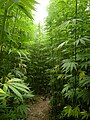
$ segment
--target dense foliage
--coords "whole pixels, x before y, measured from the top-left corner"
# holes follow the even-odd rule
[[[26,74],[27,74],[26,70],[27,66],[26,62],[30,60],[28,59],[27,54],[28,56],[29,42],[32,38],[33,40],[33,23],[31,19],[32,19],[32,15],[31,10],[34,9],[34,4],[37,3],[33,0],[31,1],[27,0],[0,0],[0,120],[9,120],[14,119],[12,120],[26,119],[28,114],[27,115],[28,107],[26,104],[27,97],[28,98],[32,98],[32,92],[29,88],[25,82],[27,78]]]
[[[48,16],[46,21],[46,25],[47,33],[49,37],[49,39],[52,43],[51,48],[53,55],[49,57],[52,58],[54,62],[51,62],[52,66],[52,75],[50,83],[51,85],[51,90],[53,97],[51,101],[51,102],[53,109],[54,118],[51,118],[55,120],[56,118],[61,120],[62,119],[79,119],[77,120],[84,119],[89,119],[90,115],[90,107],[89,109],[90,103],[90,53],[90,25],[90,1],[88,0],[51,0],[50,3],[48,10]]]
[[[90,0],[50,0],[50,3],[48,7],[48,15],[46,19],[44,27],[39,24],[35,25],[33,22],[32,14],[31,10],[35,10],[35,5],[37,2],[33,0],[0,0],[0,60],[0,120],[17,120],[21,119],[25,120],[28,116],[28,111],[27,100],[33,97],[32,93],[46,96],[50,97],[51,110],[51,114],[50,119],[53,120],[89,120],[90,118],[90,58]]]

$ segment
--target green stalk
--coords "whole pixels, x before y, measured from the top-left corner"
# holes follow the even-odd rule
[[[9,11],[5,9],[3,21],[2,25],[1,38],[1,52],[2,50],[2,46],[4,34],[5,24],[7,16],[7,11]]]
[[[9,10],[5,9],[3,21],[2,25],[1,38],[1,53],[3,50],[2,49],[3,45],[2,45],[4,38],[4,33],[5,25],[7,17],[7,11]],[[3,76],[2,83],[5,83],[5,76]]]
[[[18,10],[17,8],[16,12],[14,24],[12,33],[14,34],[15,29],[18,18]]]
[[[77,34],[77,0],[76,0],[75,7],[75,17],[76,21],[75,26],[75,50],[74,48],[75,52],[75,63],[76,61],[76,55],[77,51],[76,50],[76,46]],[[76,81],[77,78],[76,77],[77,71],[75,69],[75,74],[74,87],[74,91],[73,104],[76,105],[76,86],[77,88],[76,84],[77,80]]]

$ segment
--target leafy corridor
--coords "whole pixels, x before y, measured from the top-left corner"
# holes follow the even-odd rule
[[[26,120],[28,117],[28,102],[34,102],[34,96],[37,94],[50,97],[51,112],[50,115],[51,120],[90,120],[90,0],[50,0],[48,8],[48,15],[46,19],[44,27],[39,24],[35,26],[33,19],[32,20],[33,15],[31,11],[36,9],[34,5],[38,3],[34,0],[0,0],[0,120],[19,120],[21,119]]]

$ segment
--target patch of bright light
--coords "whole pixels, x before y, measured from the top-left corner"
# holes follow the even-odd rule
[[[49,0],[36,0],[39,4],[36,5],[36,11],[34,13],[35,17],[34,18],[36,24],[38,24],[40,21],[40,23],[44,23],[44,20],[48,14],[47,13],[46,7],[48,6],[49,2]]]

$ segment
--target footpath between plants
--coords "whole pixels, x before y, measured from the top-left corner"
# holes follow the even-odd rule
[[[49,98],[44,98],[43,96],[39,96],[36,101],[36,102],[32,104],[30,102],[30,111],[29,115],[28,120],[49,120],[49,115],[50,107],[49,102]]]

